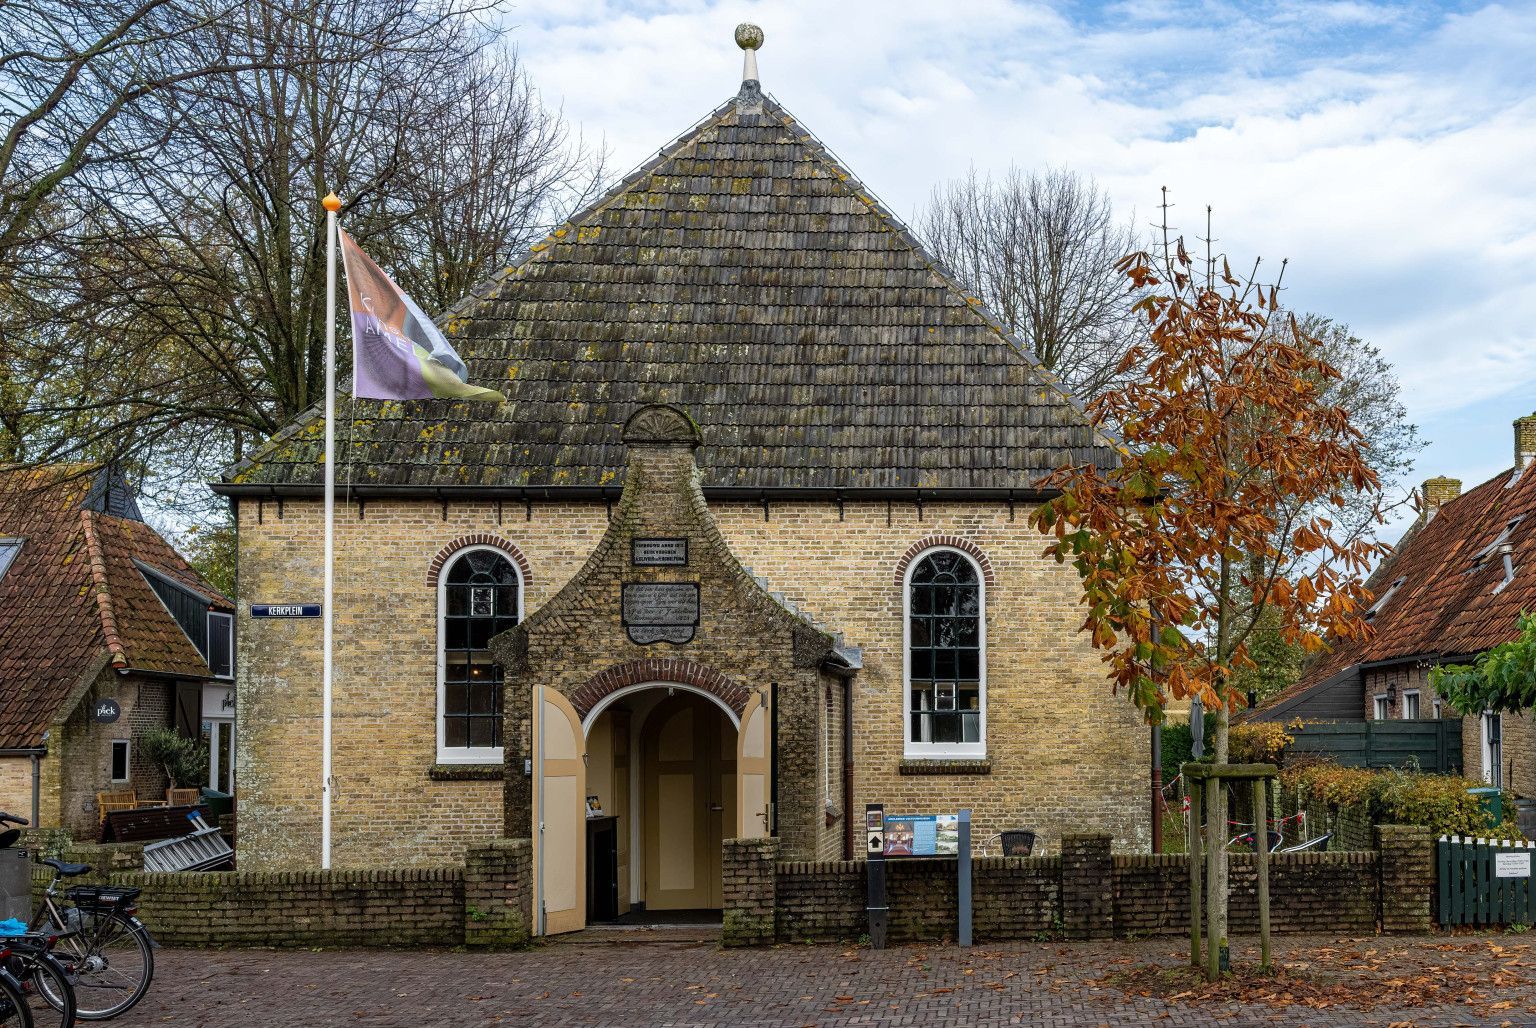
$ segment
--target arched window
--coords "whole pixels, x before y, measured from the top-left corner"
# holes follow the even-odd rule
[[[911,756],[985,756],[985,631],[983,581],[977,567],[965,553],[941,547],[924,554],[912,564],[907,578],[906,751]]]
[[[438,758],[446,763],[500,762],[502,758],[502,669],[495,664],[488,648],[490,638],[520,622],[522,610],[522,582],[513,562],[497,550],[478,546],[459,553],[440,577],[440,646],[438,704]]]

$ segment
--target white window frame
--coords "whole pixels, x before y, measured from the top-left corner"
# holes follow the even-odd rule
[[[1373,714],[1373,720],[1385,720],[1390,719],[1390,707],[1388,698],[1385,692],[1374,695]]]
[[[454,552],[449,560],[445,562],[438,575],[437,598],[435,738],[436,760],[438,764],[501,764],[504,760],[504,747],[446,747],[444,735],[446,655],[445,641],[446,588],[451,567],[474,551],[490,551],[503,557],[511,565],[518,583],[517,624],[524,622],[526,584],[520,563],[512,554],[496,546],[477,543]],[[506,705],[505,691],[502,700]]]
[[[954,547],[941,545],[927,548],[914,556],[903,573],[901,602],[903,671],[902,680],[902,717],[903,757],[909,759],[984,759],[987,755],[987,591],[985,577],[978,561],[965,551]],[[912,714],[911,705],[911,578],[918,566],[928,557],[938,551],[957,554],[971,565],[976,575],[978,589],[979,621],[978,671],[979,739],[978,743],[928,743],[913,741],[911,737]]]
[[[1482,777],[1485,783],[1502,788],[1502,749],[1503,745],[1502,716],[1486,710],[1480,719]],[[1490,728],[1492,718],[1500,718],[1499,747],[1499,754],[1496,760],[1491,751]]]
[[[132,748],[131,739],[113,739],[110,744],[109,751],[109,780],[113,785],[126,784],[131,781],[132,769],[131,763],[132,757]],[[123,747],[124,757],[124,777],[118,778],[113,776],[114,766],[116,762],[115,754],[119,745]]]
[[[1420,719],[1422,712],[1420,698],[1420,690],[1406,690],[1402,695],[1402,719]],[[1408,709],[1410,696],[1413,699],[1414,713],[1410,716]]]

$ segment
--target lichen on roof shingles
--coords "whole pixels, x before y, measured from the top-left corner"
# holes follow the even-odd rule
[[[338,461],[352,481],[380,485],[607,485],[623,481],[619,426],[639,405],[668,401],[686,408],[705,431],[699,458],[707,486],[751,488],[1028,488],[1062,464],[1086,457],[1108,466],[1115,454],[1056,383],[917,246],[910,233],[778,105],[769,99],[761,116],[743,118],[730,102],[441,318],[452,327],[473,381],[503,388],[511,402],[500,407],[441,401],[384,402],[338,397]],[[315,410],[300,431],[289,430],[225,475],[226,483],[317,485],[322,477]]]

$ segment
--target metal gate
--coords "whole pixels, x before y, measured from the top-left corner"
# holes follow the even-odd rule
[[[1536,842],[1530,842],[1441,836],[1437,848],[1438,880],[1438,922],[1443,925],[1531,924],[1536,921],[1536,901],[1532,889],[1532,855],[1536,850]]]

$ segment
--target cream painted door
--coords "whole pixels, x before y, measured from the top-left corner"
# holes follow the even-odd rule
[[[737,809],[740,817],[735,831],[738,838],[755,838],[767,836],[771,830],[769,806],[770,802],[771,756],[769,752],[769,720],[771,713],[765,701],[754,695],[745,709],[736,744]]]
[[[585,745],[580,719],[568,700],[555,690],[535,686],[534,746],[536,773],[534,796],[536,902],[535,918],[539,934],[552,935],[584,928],[586,916]]]
[[[648,910],[721,908],[722,904],[721,846],[726,823],[735,824],[736,794],[733,725],[713,703],[694,694],[679,694],[658,704],[647,719],[642,734],[646,901]]]

